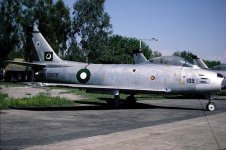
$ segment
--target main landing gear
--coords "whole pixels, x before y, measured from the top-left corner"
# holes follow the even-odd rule
[[[127,107],[128,106],[133,106],[135,105],[137,100],[134,95],[135,94],[132,94],[126,98],[126,100],[121,101],[120,99],[120,95],[119,90],[115,90],[113,91],[114,99],[113,101],[109,101],[108,103],[109,103],[111,107],[116,109],[119,108],[120,104],[122,104]]]
[[[132,106],[135,105],[137,100],[135,96],[133,95],[135,94],[131,94],[131,95],[127,97],[125,102],[128,106]]]
[[[212,96],[208,96],[209,101],[206,106],[206,110],[211,111],[212,112],[216,110],[216,105],[213,101],[212,103],[213,98],[210,97]]]
[[[113,108],[119,108],[120,102],[120,97],[119,90],[115,90],[113,93],[114,95],[113,106],[112,104]]]

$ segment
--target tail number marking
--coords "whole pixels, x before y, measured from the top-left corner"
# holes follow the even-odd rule
[[[57,78],[58,77],[58,73],[47,73],[47,77],[50,78]]]

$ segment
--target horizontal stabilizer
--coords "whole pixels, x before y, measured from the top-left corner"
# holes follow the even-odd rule
[[[29,67],[31,67],[36,70],[40,70],[46,67],[46,65],[44,64],[34,63],[24,62],[12,61],[8,60],[8,61],[3,62],[2,66],[5,66],[9,64],[13,64]]]

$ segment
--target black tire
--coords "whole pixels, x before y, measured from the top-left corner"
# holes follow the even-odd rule
[[[136,105],[136,101],[137,101],[136,97],[130,95],[130,97],[129,95],[126,99],[126,104],[129,105]]]
[[[207,110],[212,112],[216,110],[216,106],[215,103],[211,102],[209,102],[206,106],[206,108]]]

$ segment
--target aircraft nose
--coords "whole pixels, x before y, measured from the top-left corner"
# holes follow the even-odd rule
[[[221,87],[222,89],[226,87],[226,79],[222,74],[218,73],[217,72],[217,77],[220,78],[222,78],[223,79],[221,83]]]
[[[198,90],[204,93],[208,93],[217,92],[221,90],[222,88],[222,83],[224,78],[223,75],[207,70],[200,70],[198,73],[198,77],[197,88],[196,86],[197,90]]]
[[[222,74],[216,73],[217,74],[213,76],[216,76],[212,78],[212,82],[213,86],[217,89],[216,90],[220,91],[222,88],[222,82],[223,84],[224,76]]]
[[[223,75],[222,75],[218,73],[214,73],[214,74],[210,76],[212,76],[211,81],[211,85],[212,83],[213,89],[214,87],[216,91],[220,91],[222,88],[222,83],[224,78]]]

